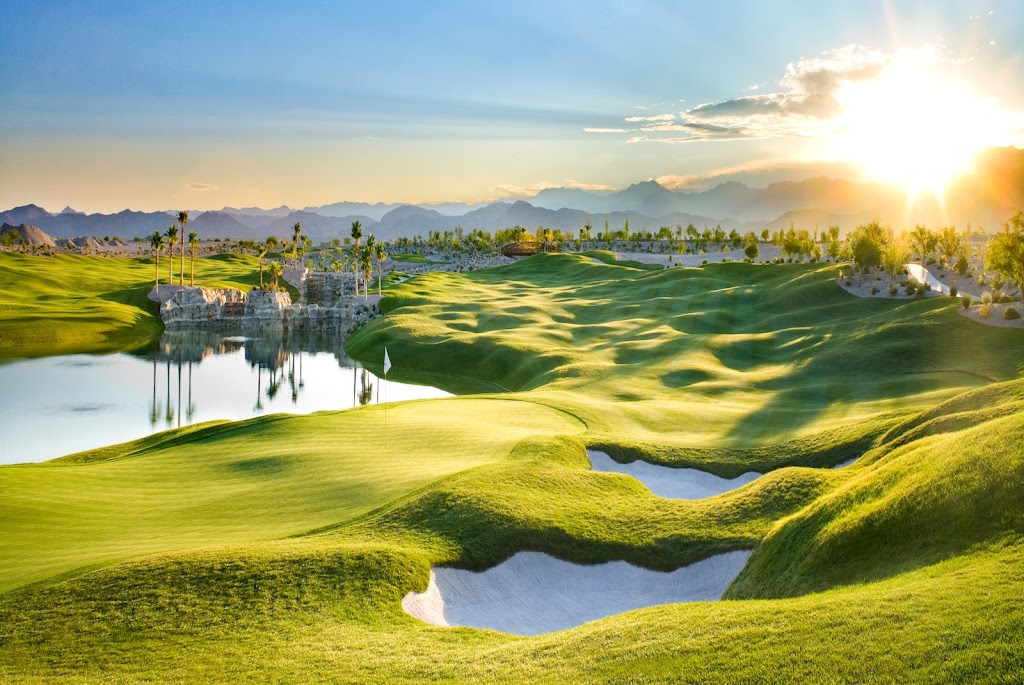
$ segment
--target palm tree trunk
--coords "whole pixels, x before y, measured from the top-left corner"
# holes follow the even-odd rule
[[[155,285],[156,293],[159,294],[159,253],[155,253]]]
[[[173,253],[174,243],[171,243],[169,247],[169,278],[168,285],[173,286]]]
[[[180,271],[179,286],[183,287],[184,271],[184,257],[185,253],[184,246],[185,239],[184,230],[185,228],[183,224],[182,228],[182,232],[180,250]]]
[[[194,286],[194,268],[195,252],[195,248],[193,245],[191,252],[190,277],[190,286]]]

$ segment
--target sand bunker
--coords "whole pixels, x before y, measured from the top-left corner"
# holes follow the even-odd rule
[[[666,498],[694,500],[706,498],[736,489],[745,485],[760,477],[760,473],[751,471],[733,479],[722,478],[700,470],[659,466],[638,460],[628,464],[619,464],[603,451],[587,450],[594,471],[619,473],[631,476],[645,485],[654,495]]]
[[[671,572],[650,571],[621,561],[589,566],[574,564],[537,552],[519,552],[498,566],[479,573],[443,567],[432,568],[428,589],[422,593],[410,593],[402,600],[402,608],[409,614],[433,625],[484,628],[522,635],[532,635],[566,629],[610,615],[658,604],[718,600],[751,556],[751,551],[735,551],[714,556]]]

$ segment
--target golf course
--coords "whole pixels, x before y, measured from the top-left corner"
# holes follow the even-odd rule
[[[201,423],[40,463],[0,465],[0,682],[288,682],[789,683],[1019,682],[1024,664],[1024,329],[982,325],[959,314],[957,297],[859,298],[839,287],[837,263],[719,263],[659,269],[599,253],[541,253],[495,269],[432,272],[384,285],[379,316],[348,337],[345,353],[388,379],[436,386],[456,396],[314,413]],[[152,259],[0,254],[0,359],[141,348],[163,329],[148,297],[156,269]],[[255,256],[223,255],[196,260],[197,286],[249,288],[260,282]],[[709,582],[702,592],[620,598],[620,593],[662,588],[669,572]],[[580,614],[558,610],[553,623],[531,622],[558,595],[570,595]],[[452,619],[463,600],[464,615],[523,630],[468,627]]]

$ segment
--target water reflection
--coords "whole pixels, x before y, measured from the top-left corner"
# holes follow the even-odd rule
[[[0,363],[0,387],[19,388],[19,393],[4,393],[0,400],[0,463],[35,461],[137,438],[152,432],[215,419],[237,420],[272,412],[305,413],[327,409],[342,409],[381,401],[382,393],[390,401],[447,396],[437,388],[382,381],[343,354],[343,338],[313,333],[243,337],[207,331],[167,331],[151,349],[140,353],[99,356],[75,355]]]

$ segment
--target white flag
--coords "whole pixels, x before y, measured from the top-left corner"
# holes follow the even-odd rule
[[[384,351],[384,358],[383,369],[385,377],[392,365],[386,348],[385,346]]]

